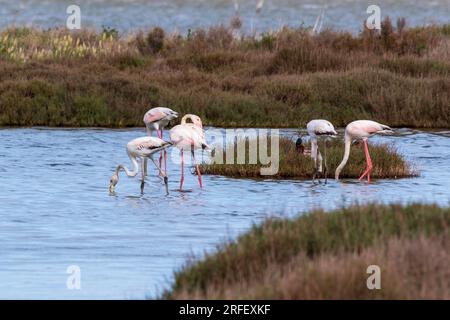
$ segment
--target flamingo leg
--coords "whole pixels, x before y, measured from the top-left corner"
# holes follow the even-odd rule
[[[327,164],[327,142],[325,138],[324,143],[324,172],[323,172],[325,179],[325,184],[327,184],[327,173],[328,169]]]
[[[183,149],[180,150],[181,154],[181,172],[180,189],[180,193],[182,190],[182,188],[184,180],[184,154]]]
[[[372,170],[372,161],[369,152],[368,147],[367,140],[364,140],[364,150],[366,158],[367,165],[367,169],[364,172],[359,179],[361,181],[367,174],[367,180],[369,184],[370,182],[370,173]]]
[[[160,175],[164,177],[164,180],[166,192],[167,196],[169,194],[168,187],[168,179],[167,175],[163,173],[161,168],[152,156],[150,156],[150,158],[155,165],[156,167],[159,171]]]
[[[164,148],[164,172],[166,176],[167,174],[167,152]]]
[[[191,153],[194,161],[194,165],[195,165],[198,177],[200,188],[202,188],[202,177],[195,157],[194,150],[191,150]]]
[[[145,176],[147,176],[148,168],[148,161],[146,160],[148,160],[146,157],[143,161],[143,172]]]
[[[159,163],[159,167],[162,167],[162,162],[163,152],[160,152]],[[161,139],[162,139],[162,130],[157,130],[158,137]],[[160,171],[160,175],[161,177],[161,173]]]
[[[316,156],[314,166],[314,171],[315,169],[313,176],[313,183],[315,183],[315,179],[317,178],[319,184],[321,183],[320,178],[322,175],[322,158],[318,145],[316,151]]]
[[[145,179],[145,171],[146,163],[145,159],[142,158],[141,161],[141,170],[142,176],[141,181],[141,185],[140,187],[142,195],[144,193]]]
[[[315,182],[318,172],[318,170],[317,157],[314,162],[314,171],[312,179],[314,184],[315,184]]]
[[[163,155],[164,159],[164,172],[167,177],[167,152],[164,148],[164,155],[161,154],[160,157],[160,167],[162,167],[162,162],[161,164],[162,160],[161,158]],[[159,135],[160,139],[163,139],[163,130],[160,130],[160,134]]]

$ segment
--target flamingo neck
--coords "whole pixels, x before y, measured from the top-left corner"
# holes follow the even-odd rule
[[[128,177],[135,177],[138,173],[138,163],[136,157],[130,154],[128,154],[131,161],[132,161],[133,165],[133,169],[132,171],[128,169],[125,165],[121,164],[116,168],[115,173],[118,177],[120,171],[122,170],[125,171],[125,172]]]
[[[183,116],[181,120],[181,124],[186,124],[187,119],[191,119],[192,121],[192,116],[191,114],[187,114]]]
[[[344,138],[345,143],[345,147],[343,160],[337,168],[335,174],[335,179],[338,180],[341,172],[345,166],[348,161],[350,153],[351,141],[352,140],[350,135],[347,133],[345,133],[345,140]]]
[[[312,138],[311,136],[311,158],[315,161],[316,161],[318,154],[318,147],[317,138],[313,136]]]

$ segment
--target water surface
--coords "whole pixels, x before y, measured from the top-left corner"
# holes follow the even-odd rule
[[[0,27],[15,25],[29,25],[44,28],[59,26],[65,26],[67,17],[66,8],[72,4],[77,4],[81,7],[82,27],[95,27],[99,29],[103,26],[113,27],[123,32],[152,27],[158,25],[169,31],[178,31],[184,34],[190,28],[206,27],[219,24],[228,25],[231,18],[235,15],[234,6],[234,0],[77,0],[18,0],[14,1],[0,0]],[[243,30],[248,31],[265,31],[277,29],[284,25],[295,27],[302,25],[312,26],[322,9],[325,8],[325,16],[323,27],[356,32],[361,29],[363,22],[369,15],[365,12],[369,4],[376,4],[380,6],[382,16],[389,16],[395,20],[398,17],[405,17],[410,25],[420,25],[432,23],[449,23],[450,9],[450,0],[379,0],[374,2],[355,0],[265,0],[262,10],[257,15],[256,10],[257,0],[236,0],[239,4],[239,14],[243,22]]]
[[[118,130],[70,129],[2,129],[0,136],[0,298],[120,299],[153,297],[170,282],[173,269],[180,267],[190,253],[198,254],[211,249],[222,240],[234,237],[269,215],[294,216],[318,207],[331,209],[356,202],[363,203],[374,201],[386,203],[420,201],[448,206],[450,190],[450,132],[422,132],[403,129],[396,136],[374,137],[372,141],[393,143],[421,172],[420,178],[376,181],[369,185],[346,179],[341,184],[331,180],[328,185],[313,185],[308,181],[239,180],[216,176],[204,176],[204,190],[199,190],[195,176],[188,174],[184,185],[190,192],[181,193],[177,191],[180,173],[179,166],[169,162],[170,182],[170,195],[166,196],[155,169],[151,168],[144,195],[140,194],[139,181],[121,176],[115,196],[108,193],[109,178],[117,163],[130,164],[125,151],[126,142],[145,133],[143,129]],[[81,290],[67,290],[66,285],[68,265],[78,265],[81,269]],[[284,130],[283,134],[293,136],[295,130]]]

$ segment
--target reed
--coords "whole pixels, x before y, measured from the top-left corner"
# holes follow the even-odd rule
[[[313,162],[310,157],[300,154],[296,151],[295,142],[288,138],[280,137],[279,142],[279,170],[277,174],[272,176],[261,176],[260,171],[261,167],[265,167],[259,163],[255,164],[249,164],[249,149],[247,144],[245,151],[245,164],[237,164],[237,155],[236,148],[238,143],[241,144],[246,142],[242,140],[234,144],[228,146],[223,150],[224,160],[228,152],[234,154],[234,164],[201,164],[200,169],[202,174],[220,175],[238,178],[259,178],[282,179],[311,179],[314,171]],[[394,146],[385,144],[369,144],[370,153],[373,163],[373,169],[371,177],[376,178],[401,178],[417,176],[418,173],[412,167],[397,151]],[[357,178],[362,175],[366,167],[366,160],[362,145],[358,146],[353,146],[348,163],[341,174],[341,178]],[[343,157],[344,145],[341,139],[334,139],[327,142],[327,151],[328,177],[333,179],[335,170],[340,163]],[[320,146],[323,151],[323,141]],[[270,153],[272,152],[268,143]]]
[[[200,258],[191,258],[182,268],[175,272],[171,288],[161,296],[167,299],[429,299],[448,299],[450,290],[448,263],[450,262],[449,245],[450,210],[433,205],[411,204],[406,206],[369,204],[364,206],[358,205],[329,212],[315,211],[293,219],[271,218],[242,235],[237,240],[219,245],[215,251],[204,255]],[[367,275],[366,270],[368,265],[378,264],[382,271],[382,290],[368,290],[366,286]]]

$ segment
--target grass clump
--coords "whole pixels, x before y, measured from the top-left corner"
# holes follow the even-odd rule
[[[215,252],[205,255],[202,259],[190,261],[177,271],[171,288],[162,296],[169,299],[356,299],[412,299],[429,298],[449,299],[450,287],[448,264],[450,260],[449,240],[450,210],[432,205],[413,204],[405,206],[372,204],[365,206],[355,206],[326,213],[320,210],[292,219],[269,219],[232,242],[220,245]],[[366,286],[368,265],[381,266],[382,290],[368,290]]]
[[[267,166],[258,162],[257,164],[249,164],[249,145],[258,145],[253,141],[247,141],[242,140],[228,146],[223,151],[223,164],[218,163],[202,164],[200,167],[202,174],[207,174],[220,175],[238,178],[261,178],[260,169]],[[369,148],[373,164],[373,170],[370,177],[377,178],[397,178],[412,177],[418,175],[411,166],[397,151],[393,146],[384,144],[371,144]],[[311,179],[314,171],[312,159],[308,156],[300,154],[296,151],[295,142],[290,139],[284,137],[280,137],[279,142],[279,169],[277,174],[272,176],[264,176],[264,178],[279,179]],[[352,148],[349,160],[341,174],[341,178],[359,178],[366,168],[366,160],[362,146],[353,146]],[[328,177],[333,178],[335,170],[342,160],[344,151],[344,143],[339,139],[334,139],[327,142],[327,153]],[[237,145],[247,143],[245,150],[245,163],[238,164],[238,158]],[[232,154],[234,158],[234,164],[224,164],[228,153]],[[323,142],[320,142],[321,146],[323,152]],[[268,143],[270,155],[270,143]]]

